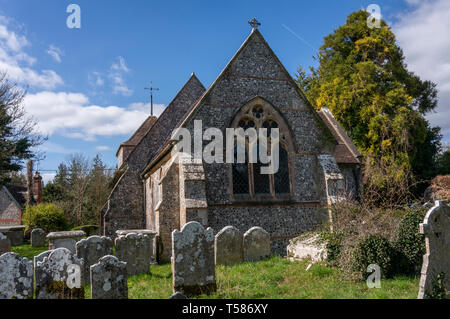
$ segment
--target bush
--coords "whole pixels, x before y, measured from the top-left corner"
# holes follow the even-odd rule
[[[29,232],[35,228],[41,228],[47,233],[57,231],[63,231],[68,229],[68,226],[63,210],[59,208],[53,204],[46,204],[42,203],[35,206],[27,206],[24,214],[22,220],[26,227],[25,231]]]
[[[330,265],[333,266],[338,266],[342,248],[342,243],[343,235],[342,233],[332,232],[321,233],[321,237],[325,242],[326,240],[326,245],[325,247],[327,254],[326,262]]]
[[[425,245],[424,236],[419,233],[419,224],[423,222],[427,210],[419,209],[409,210],[400,221],[395,231],[393,243],[393,247],[398,251],[397,272],[404,274],[418,273],[420,271],[423,259],[423,255],[425,254]]]
[[[85,232],[87,236],[95,235],[97,230],[99,229],[99,226],[97,225],[84,225],[80,226],[72,228],[72,230],[76,231],[77,230],[81,230]]]
[[[387,239],[378,235],[370,235],[361,239],[357,242],[352,255],[352,260],[353,270],[360,274],[362,278],[366,279],[370,273],[367,273],[367,267],[371,264],[377,264],[381,269],[381,275],[385,278],[390,278],[394,273],[395,251]]]

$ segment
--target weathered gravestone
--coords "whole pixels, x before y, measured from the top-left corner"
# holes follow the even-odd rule
[[[11,225],[7,226],[0,226],[0,232],[1,232],[7,237],[8,237],[11,243],[11,246],[17,246],[23,244],[25,226],[23,225]]]
[[[178,291],[186,295],[195,295],[204,293],[208,294],[216,291],[214,256],[214,234],[213,229],[209,228],[205,230],[200,223],[193,221],[184,225],[181,232],[177,230],[172,231],[172,253],[173,291]]]
[[[47,258],[53,250],[48,250],[46,251],[41,253],[41,254],[34,256],[33,263],[34,277],[35,275],[34,286],[35,291],[36,289],[36,282],[40,282],[41,280],[39,276],[43,273],[36,273],[37,265],[38,262],[42,262],[46,256]]]
[[[95,264],[90,267],[90,275],[91,293],[92,299],[128,299],[128,279],[126,267],[126,263],[121,261],[115,256],[108,255],[103,257]]]
[[[84,299],[84,290],[82,276],[82,270],[83,260],[79,259],[66,248],[57,248],[49,253],[48,257],[44,257],[42,261],[37,261],[35,270],[36,290],[36,299]]]
[[[215,259],[215,264],[231,265],[241,263],[243,260],[243,237],[241,233],[238,229],[233,226],[225,226],[220,232],[216,234],[214,243]]]
[[[435,298],[439,294],[443,294],[446,298],[450,298],[450,243],[450,207],[443,201],[436,201],[435,206],[428,211],[422,224],[420,224],[420,232],[425,235],[426,253],[423,259],[418,297],[419,299],[428,298]]]
[[[119,237],[115,239],[115,255],[120,260],[127,263],[127,272],[129,276],[144,273],[150,273],[150,268],[152,252],[152,241],[148,235],[144,234],[128,233],[127,235]]]
[[[47,235],[48,245],[49,250],[60,248],[66,248],[74,254],[76,253],[76,247],[75,249],[76,242],[86,236],[85,231],[63,231],[59,232],[52,232]]]
[[[243,247],[244,261],[257,261],[265,258],[270,255],[270,236],[263,228],[259,227],[252,227],[244,234],[243,241]]]
[[[18,254],[9,252],[0,256],[0,299],[29,299],[33,298],[33,266],[31,261],[18,255]]]
[[[180,292],[176,292],[172,294],[169,298],[170,299],[189,299],[181,293]]]
[[[113,251],[112,247],[113,245],[112,240],[108,237],[92,236],[76,243],[76,256],[81,259],[83,259],[83,278],[85,284],[89,284],[90,272],[90,266],[98,262],[101,257],[108,255],[112,255]]]
[[[0,255],[11,251],[11,241],[2,233],[0,233]]]
[[[45,232],[40,228],[35,228],[37,229],[33,229],[31,233],[31,246],[34,247],[41,247],[45,245]]]

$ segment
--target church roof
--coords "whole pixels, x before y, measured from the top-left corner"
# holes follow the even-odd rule
[[[154,116],[149,116],[128,140],[120,144],[120,145],[116,153],[116,157],[121,147],[128,146],[130,146],[135,147],[149,131],[158,118]]]
[[[323,107],[317,112],[323,121],[330,130],[333,135],[338,143],[335,149],[334,156],[337,163],[343,163],[355,164],[360,163],[359,158],[362,156],[346,132],[342,127],[337,121],[329,109],[325,107]]]

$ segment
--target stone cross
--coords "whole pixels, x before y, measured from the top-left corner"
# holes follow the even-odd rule
[[[255,17],[247,23],[249,23],[249,25],[253,28],[251,29],[256,29],[262,24],[258,21],[257,21]]]
[[[212,228],[204,229],[202,225],[195,221],[191,221],[183,226],[182,231],[174,230],[172,233],[172,256],[173,288],[174,293],[178,291],[185,295],[209,294],[216,291],[215,271],[214,260],[214,232]]]
[[[110,255],[102,257],[98,262],[90,267],[91,298],[94,299],[128,299],[128,291],[126,263],[121,261],[117,257]]]
[[[436,201],[435,206],[428,211],[422,224],[420,224],[420,232],[425,235],[426,253],[423,259],[419,289],[418,299],[431,298],[439,290],[446,290],[446,298],[450,298],[449,292],[450,288],[450,208],[445,201]]]
[[[26,258],[23,258],[15,253],[11,253],[6,253],[0,256],[0,299],[33,299],[33,263]]]

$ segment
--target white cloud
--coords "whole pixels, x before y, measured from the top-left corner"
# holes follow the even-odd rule
[[[56,62],[61,63],[61,56],[64,55],[63,51],[59,48],[53,45],[50,45],[49,49],[46,51]]]
[[[67,154],[79,153],[79,150],[65,147],[65,146],[48,141],[41,146],[39,148],[40,151],[44,151],[47,153]]]
[[[31,66],[35,63],[36,59],[28,55],[24,50],[30,44],[25,36],[20,35],[9,29],[9,21],[7,18],[0,16],[0,72],[6,72],[9,78],[17,82],[45,89],[54,89],[57,85],[64,84],[62,79],[54,70],[45,70],[37,71],[32,69]]]
[[[113,63],[110,68],[109,77],[113,84],[113,94],[119,94],[125,96],[130,96],[133,92],[133,90],[129,89],[125,82],[124,78],[124,74],[129,73],[130,69],[126,65],[125,59],[122,56],[117,57],[117,62]]]
[[[446,0],[432,0],[428,1],[406,0],[410,4],[412,10],[408,13],[400,15],[398,22],[393,26],[393,30],[400,45],[404,52],[408,69],[413,71],[423,79],[430,80],[437,83],[437,88],[439,92],[439,103],[435,113],[427,116],[427,118],[433,126],[440,126],[445,139],[450,138],[450,90],[450,38],[449,34],[450,26],[450,1]]]
[[[88,81],[91,86],[103,86],[104,84],[104,80],[101,74],[102,73],[96,72],[91,72],[88,76]]]
[[[149,115],[149,109],[144,109],[143,105],[139,108],[139,103],[135,103],[131,107],[125,108],[114,106],[110,106],[104,107],[90,104],[89,100],[85,95],[80,93],[52,92],[45,91],[34,94],[29,94],[25,97],[24,104],[26,111],[36,119],[39,126],[38,130],[43,133],[51,135],[57,133],[68,137],[82,139],[88,141],[95,141],[98,136],[105,136],[128,135],[135,131]]]
[[[139,111],[150,114],[150,103],[146,103],[138,102],[137,103],[133,103],[129,105],[129,109]],[[166,106],[163,104],[153,104],[153,115],[159,117],[160,115],[164,110]]]
[[[105,151],[110,150],[110,147],[108,146],[98,145],[100,146],[96,146],[96,150],[101,151]]]
[[[55,176],[56,176],[56,173],[44,173],[42,174],[41,174],[44,184],[46,184],[51,181],[53,181]]]

